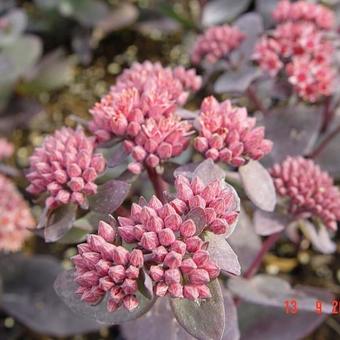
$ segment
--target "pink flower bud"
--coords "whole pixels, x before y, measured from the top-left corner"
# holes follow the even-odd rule
[[[229,226],[228,225],[224,219],[219,218],[215,220],[210,224],[209,229],[214,233],[218,235],[225,234]]]
[[[180,216],[176,213],[174,214],[168,215],[164,220],[164,226],[167,228],[169,228],[174,231],[178,231],[179,229],[179,227],[182,222],[182,220]]]
[[[171,206],[176,210],[174,211],[178,213],[179,214],[183,214],[187,210],[187,206],[186,203],[181,200],[177,198],[170,202]]]
[[[84,286],[90,288],[98,284],[99,280],[98,274],[94,271],[87,271],[89,272],[85,272],[85,273],[75,277],[75,282],[82,286]]]
[[[204,266],[203,269],[208,272],[210,279],[212,280],[218,277],[220,273],[220,269],[216,264],[209,260]]]
[[[108,274],[112,279],[117,284],[121,282],[125,279],[126,275],[125,273],[125,269],[123,265],[115,265],[117,266],[112,266],[109,270]]]
[[[129,253],[126,249],[121,246],[117,246],[114,251],[113,258],[115,264],[123,265],[127,265],[129,261]]]
[[[64,190],[60,190],[55,198],[56,201],[62,203],[62,204],[66,204],[69,203],[70,197],[70,193]]]
[[[183,286],[179,283],[172,283],[174,284],[170,284],[168,288],[168,293],[169,293],[171,297],[176,298],[182,298],[183,296]]]
[[[107,260],[112,261],[114,257],[114,253],[116,248],[117,247],[112,244],[105,242],[102,247],[100,251],[101,256],[102,254],[103,259]]]
[[[127,130],[128,135],[132,136],[133,137],[137,136],[140,131],[141,127],[139,123],[133,121],[129,123]]]
[[[77,192],[81,191],[84,187],[84,182],[83,178],[79,177],[73,177],[68,183],[69,188],[73,191]]]
[[[82,207],[82,208],[87,209],[87,202],[84,195],[82,193],[78,192],[73,192],[71,196],[70,201],[73,203],[75,203]]]
[[[123,291],[120,287],[116,286],[110,290],[110,299],[112,299],[115,303],[120,304],[123,299],[125,295]]]
[[[88,269],[86,263],[82,257],[82,256],[78,254],[78,255],[73,256],[71,259],[73,263],[76,267],[87,269]]]
[[[93,167],[97,173],[102,173],[105,169],[106,163],[104,158],[102,154],[94,154],[91,161],[91,167]]]
[[[134,232],[134,236],[137,241],[140,241],[145,231],[142,225],[135,225],[133,230]]]
[[[193,253],[201,249],[203,242],[198,236],[194,236],[194,237],[189,238],[185,240],[186,245],[187,247],[187,251]]]
[[[189,279],[192,284],[197,285],[209,283],[210,279],[208,272],[203,269],[193,269],[189,274]]]
[[[202,153],[203,153],[207,150],[209,145],[208,144],[208,140],[204,137],[196,137],[194,140],[194,148],[198,151]]]
[[[217,214],[224,214],[226,210],[227,207],[226,206],[225,200],[221,198],[219,198],[214,200],[209,203],[209,207],[214,209],[215,210]]]
[[[84,194],[88,195],[92,195],[97,193],[97,186],[96,184],[92,182],[89,182],[85,184],[83,191]]]
[[[136,280],[126,278],[121,286],[125,294],[134,294],[137,290],[138,289]]]
[[[149,202],[149,207],[155,209],[156,211],[162,208],[163,206],[162,202],[154,195],[153,194]]]
[[[120,306],[116,303],[115,303],[113,299],[108,299],[106,307],[108,312],[112,313],[116,311],[119,307]]]
[[[115,231],[113,227],[107,223],[103,221],[100,221],[98,227],[98,235],[100,235],[105,241],[110,242],[114,242],[115,238]]]
[[[180,283],[181,279],[181,274],[179,270],[180,269],[169,269],[165,271],[164,275],[164,279],[166,284],[169,285],[173,283]]]
[[[239,212],[231,212],[224,216],[226,221],[229,225],[232,225],[236,220],[239,214]]]
[[[122,115],[118,116],[120,117],[116,117],[116,118],[111,120],[111,126],[112,132],[116,135],[121,136],[125,134],[127,127],[128,123],[126,117]]]
[[[172,244],[176,239],[176,237],[174,233],[171,229],[167,228],[163,229],[158,232],[158,237],[160,244],[164,246],[168,246]]]
[[[91,234],[87,236],[87,242],[91,250],[96,252],[100,253],[102,249],[104,244],[106,243],[104,239],[101,236],[93,234]]]
[[[138,268],[134,266],[129,266],[125,273],[126,273],[126,277],[130,279],[137,279],[139,275],[139,268]]]
[[[171,251],[165,256],[164,261],[164,265],[165,265],[171,269],[173,269],[177,268],[181,265],[182,259],[182,255],[177,253],[178,252]]]
[[[196,251],[193,255],[193,259],[197,266],[200,267],[204,266],[207,262],[209,259],[209,255],[208,251],[204,250],[198,250],[200,251]]]
[[[155,168],[159,163],[159,159],[156,155],[152,154],[150,154],[146,159],[146,164],[152,168]]]
[[[164,246],[160,246],[155,249],[153,249],[152,254],[152,259],[156,262],[161,263],[163,262],[165,257],[168,253],[168,252]]]
[[[130,226],[134,224],[134,221],[130,218],[120,216],[119,218],[118,216],[118,221],[120,225],[120,226],[124,227],[122,226]]]
[[[180,199],[184,201],[188,201],[193,195],[193,193],[189,184],[187,184],[187,180],[183,175],[182,177],[181,175],[176,178],[176,181],[177,197]]]
[[[147,221],[146,226],[148,231],[158,232],[162,230],[164,224],[162,219],[160,217],[156,216],[150,216],[149,220]]]
[[[198,207],[204,209],[206,205],[206,203],[204,199],[201,196],[197,195],[190,198],[189,203],[189,207],[192,209]]]
[[[182,255],[183,256],[185,255],[186,249],[186,244],[183,242],[179,240],[174,241],[171,245],[171,250],[172,250]]]
[[[158,154],[161,159],[167,159],[171,158],[172,154],[172,145],[168,143],[163,142],[158,146],[157,151]]]
[[[144,259],[142,251],[138,249],[133,249],[130,254],[130,263],[134,266],[138,268],[140,268],[142,267],[144,263]]]
[[[141,162],[143,161],[146,156],[146,152],[143,147],[139,146],[135,146],[132,151],[132,156],[136,161]]]
[[[97,173],[94,168],[90,167],[91,168],[86,168],[83,173],[83,177],[87,182],[91,182],[95,180],[97,176]]]
[[[81,243],[83,244],[78,244],[77,247],[79,253],[81,256],[84,252],[88,252],[92,250],[91,249],[90,246],[86,243]]]
[[[210,290],[207,285],[202,284],[204,285],[196,285],[196,287],[199,293],[199,298],[202,299],[207,299],[212,297]]]
[[[69,177],[73,178],[71,177],[77,177],[81,175],[82,171],[80,167],[75,163],[71,164],[67,167],[67,172],[69,176]]]
[[[197,268],[197,266],[195,262],[190,258],[188,258],[183,260],[181,266],[180,265],[181,270],[184,274],[188,274],[189,273],[193,270]]]
[[[165,296],[168,290],[168,286],[163,282],[158,282],[155,287],[155,293],[156,295],[161,297]]]
[[[176,211],[173,206],[168,203],[166,203],[159,211],[159,216],[163,219],[167,219],[165,218],[171,215],[175,215],[177,214]]]
[[[128,311],[131,311],[135,309],[139,304],[139,303],[136,297],[132,295],[128,295],[123,299],[123,303],[125,307]]]
[[[158,282],[162,280],[163,279],[164,271],[160,266],[156,266],[155,265],[151,266],[149,271],[150,277],[151,277],[153,281]]]
[[[131,153],[133,148],[134,148],[135,144],[131,141],[127,140],[126,139],[123,143],[124,148],[127,153]]]
[[[219,156],[219,152],[218,150],[214,148],[211,148],[205,152],[205,156],[207,159],[211,159],[215,161],[217,160]]]
[[[94,270],[95,268],[95,266],[100,259],[100,255],[98,253],[94,252],[87,252],[82,254],[82,257],[86,265],[90,270]]]
[[[99,276],[103,276],[107,275],[110,268],[111,264],[110,262],[103,259],[101,259],[96,263],[95,267],[95,271],[96,270]]]
[[[216,213],[214,209],[210,208],[207,208],[204,210],[205,216],[207,223],[208,224],[212,223],[216,218]]]
[[[128,170],[132,173],[137,175],[141,173],[142,171],[142,166],[141,164],[137,162],[133,162],[128,165]]]
[[[146,232],[142,237],[140,243],[143,248],[147,250],[152,250],[156,248],[159,244],[158,238],[156,233],[154,232]]]
[[[54,172],[55,180],[60,184],[65,184],[67,181],[68,177],[65,171],[61,170],[57,170]]]
[[[125,226],[123,227],[118,227],[118,232],[120,236],[124,241],[128,243],[132,243],[136,241],[135,232],[135,228],[132,226]]]
[[[185,285],[183,288],[183,294],[184,298],[194,301],[198,299],[199,295],[198,289],[193,285]]]
[[[99,286],[102,290],[106,292],[110,290],[114,285],[114,284],[111,279],[107,276],[100,278],[99,282]]]
[[[196,226],[193,220],[192,219],[188,219],[181,224],[180,228],[180,232],[183,237],[187,238],[193,236],[196,232]]]

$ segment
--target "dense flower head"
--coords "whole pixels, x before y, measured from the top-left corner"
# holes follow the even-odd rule
[[[33,154],[30,158],[30,168],[27,175],[30,184],[27,190],[33,194],[39,194],[47,191],[50,195],[46,202],[47,207],[55,207],[61,204],[73,203],[86,207],[86,196],[91,195],[96,193],[97,187],[94,182],[98,175],[104,171],[105,167],[105,160],[101,154],[95,154],[95,141],[93,137],[87,137],[81,129],[74,130],[65,127],[46,137],[41,147],[36,148]]]
[[[236,166],[244,165],[249,159],[258,160],[271,151],[272,147],[272,142],[264,138],[264,127],[255,127],[256,119],[249,117],[246,108],[232,106],[229,100],[219,103],[214,97],[210,96],[205,98],[202,103],[200,113],[199,120],[201,127],[199,134],[194,141],[194,147],[206,157],[216,161],[221,161]]]
[[[13,144],[9,143],[5,138],[0,138],[0,161],[11,156],[12,155],[14,151],[14,147]]]
[[[253,58],[259,63],[260,67],[274,77],[281,71],[286,73],[289,81],[299,96],[305,100],[311,102],[315,102],[322,96],[327,96],[331,94],[333,90],[333,84],[335,76],[335,71],[333,63],[334,48],[333,44],[325,32],[325,29],[330,29],[333,25],[332,20],[328,19],[333,13],[322,6],[301,1],[291,4],[287,1],[281,1],[274,12],[274,16],[280,24],[271,32],[261,38],[255,47]]]
[[[307,21],[312,22],[316,25],[321,29],[329,30],[334,27],[335,21],[335,15],[331,10],[324,6],[319,4],[315,4],[307,1],[299,1],[292,3],[288,0],[281,0],[278,4],[273,13],[273,17],[277,22],[296,21]]]
[[[190,134],[191,125],[186,121],[182,121],[177,115],[172,115],[168,117],[162,117],[157,120],[153,118],[147,119],[143,125],[135,129],[136,135],[135,137],[125,141],[124,144],[127,151],[131,154],[134,161],[129,164],[129,170],[134,173],[140,173],[144,162],[148,167],[155,168],[160,162],[179,155],[187,148],[189,141],[188,137]]]
[[[29,207],[10,180],[4,176],[0,174],[0,251],[15,251],[20,250],[25,240],[29,235],[28,229],[33,228],[35,223],[30,211]]]
[[[214,63],[221,59],[225,57],[233,50],[239,47],[239,46],[246,36],[236,27],[234,27],[227,25],[221,25],[208,28],[203,34],[199,36],[194,46],[191,56],[192,62],[196,64],[200,63],[204,58],[210,63]]]
[[[291,213],[298,217],[319,219],[330,229],[336,230],[337,226],[337,220],[340,220],[340,191],[334,184],[332,179],[327,172],[322,171],[319,166],[315,164],[312,160],[308,160],[301,157],[289,157],[280,164],[276,164],[270,171],[272,177],[277,191],[280,196],[289,200],[289,209]]]
[[[113,312],[122,305],[130,311],[136,308],[139,303],[136,296],[137,290],[137,280],[142,266],[144,262],[143,254],[141,250],[136,249],[129,251],[122,247],[114,245],[116,234],[115,229],[109,224],[103,221],[99,221],[98,234],[92,234],[88,236],[86,243],[78,244],[78,254],[72,258],[76,270],[75,275],[75,281],[79,286],[76,292],[84,302],[91,304],[95,304],[101,301],[104,296],[108,293],[107,308],[108,312]]]

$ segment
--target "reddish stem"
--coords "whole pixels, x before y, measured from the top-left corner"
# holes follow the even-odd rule
[[[120,206],[120,207],[116,209],[115,213],[120,216],[125,217],[129,217],[130,215],[130,214],[129,210],[124,207],[125,206]]]
[[[163,192],[166,191],[167,187],[166,182],[164,182],[164,181],[157,172],[155,168],[153,168],[146,166],[148,167],[146,167],[149,178],[153,185],[155,193],[158,199],[163,203],[165,203],[165,198]]]
[[[325,101],[323,115],[323,124],[322,122],[321,132],[326,132],[334,116],[334,110],[331,110],[331,97],[327,97]]]
[[[278,232],[271,235],[263,242],[262,247],[256,256],[253,262],[252,263],[243,275],[244,278],[249,279],[253,277],[257,272],[260,266],[265,255],[275,244],[279,239],[281,235],[281,232]]]
[[[308,155],[307,156],[308,158],[312,158],[312,159],[318,156],[332,140],[339,132],[340,134],[340,125],[338,125],[336,129],[328,135],[318,147]]]
[[[252,87],[248,87],[247,91],[246,92],[248,97],[253,103],[256,109],[260,111],[264,114],[266,114],[268,113],[266,109],[263,105],[262,102],[257,95],[255,91]]]

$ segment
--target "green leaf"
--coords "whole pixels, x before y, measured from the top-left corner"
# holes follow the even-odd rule
[[[175,316],[180,325],[190,334],[198,339],[207,339],[218,340],[222,338],[225,327],[225,313],[223,295],[220,285],[217,279],[208,284],[212,295],[209,299],[197,301],[192,301],[185,299],[171,299],[171,306]]]

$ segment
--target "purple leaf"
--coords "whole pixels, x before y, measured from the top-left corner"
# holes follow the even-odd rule
[[[193,220],[195,224],[197,229],[196,231],[196,235],[199,235],[204,229],[206,225],[206,216],[204,211],[205,210],[199,207],[197,207],[192,209],[191,209],[187,215],[186,214],[185,220],[190,219],[192,219]]]
[[[98,187],[97,194],[89,197],[90,209],[100,213],[111,213],[115,211],[123,203],[129,192],[130,186],[131,185],[126,182],[115,180],[110,180]]]
[[[310,241],[315,249],[320,252],[326,254],[330,254],[336,252],[336,245],[330,238],[329,232],[323,224],[319,226],[318,231],[315,226],[307,220],[303,220],[299,225],[306,238]]]
[[[21,254],[12,254],[14,255],[4,256],[0,261],[0,274],[3,284],[3,292],[1,306],[4,311],[37,333],[58,337],[68,337],[74,335],[97,330],[101,327],[89,318],[84,318],[72,312],[59,298],[56,294],[53,288],[53,283],[58,274],[62,270],[60,264],[53,258],[49,256],[41,256],[28,257]]]
[[[179,108],[176,110],[176,114],[182,118],[182,119],[187,120],[193,120],[197,118],[198,116],[198,111],[193,111],[187,110],[183,108]]]
[[[257,11],[263,18],[264,23],[266,28],[270,27],[274,24],[274,20],[272,16],[272,13],[280,0],[256,0],[256,9]]]
[[[214,85],[214,91],[217,93],[231,92],[236,93],[242,93],[247,90],[247,89],[252,82],[261,75],[262,72],[257,68],[252,66],[245,66],[235,71],[228,71],[220,76],[216,81]]]
[[[128,155],[122,143],[118,143],[120,144],[115,145],[109,149],[103,149],[99,150],[104,154],[105,160],[106,158],[108,168],[113,168],[121,164],[127,159]]]
[[[274,212],[267,212],[257,209],[254,213],[254,224],[255,230],[257,234],[263,236],[267,236],[281,231],[285,229],[291,221],[291,220],[288,216]]]
[[[224,179],[225,175],[225,174],[224,170],[214,163],[211,159],[207,159],[200,163],[199,165],[194,171],[192,176],[193,178],[198,177],[203,181],[205,185],[207,185],[215,180]]]
[[[228,239],[228,241],[237,254],[242,269],[247,269],[253,261],[256,255],[261,247],[261,240],[259,236],[255,233],[254,228],[248,216],[242,207],[241,210],[238,221],[237,225],[233,233]]]
[[[238,324],[238,318],[237,311],[233,298],[231,294],[226,288],[222,289],[224,300],[224,305],[226,320],[225,328],[222,340],[239,340],[240,338],[240,332]]]
[[[293,107],[289,107],[275,110],[266,115],[263,120],[266,130],[266,138],[267,138],[273,141],[273,149],[271,153],[264,158],[264,164],[271,166],[275,163],[283,161],[288,156],[304,155],[311,151],[319,134],[322,116],[320,112],[321,108],[316,106],[308,106],[300,104]]]
[[[174,172],[174,177],[176,177],[180,175],[182,175],[186,177],[191,178],[193,173],[197,167],[202,163],[200,162],[193,162],[195,163],[191,163],[177,167],[175,171]]]
[[[46,242],[54,242],[60,239],[71,229],[76,218],[77,206],[73,204],[66,204],[68,205],[63,205],[54,210],[52,214],[49,219],[48,225],[44,228],[44,237]]]
[[[153,291],[153,283],[151,278],[144,268],[142,271],[142,275],[139,277],[138,284],[140,292],[147,298],[149,299],[153,299],[154,296]]]
[[[197,302],[178,298],[170,300],[171,307],[178,322],[187,332],[196,338],[201,339],[221,339],[223,335],[225,327],[225,314],[222,291],[218,280],[216,279],[208,284],[212,297],[208,299]]]
[[[258,207],[263,210],[270,212],[274,210],[276,203],[276,197],[275,188],[271,177],[267,170],[257,161],[250,161],[249,163],[239,168],[239,171],[245,191],[250,200]]]
[[[245,301],[257,304],[283,308],[286,300],[296,300],[300,311],[308,311],[315,312],[315,301],[318,297],[312,294],[296,288],[297,289],[292,288],[288,282],[280,278],[264,274],[260,274],[249,280],[242,278],[231,278],[228,282],[228,286],[231,291]],[[332,306],[329,301],[323,301],[323,313],[331,314],[332,310]]]
[[[94,306],[81,301],[79,297],[75,293],[77,285],[74,281],[74,273],[73,269],[68,271],[65,271],[58,275],[54,285],[56,291],[59,296],[66,304],[66,305],[78,315],[82,315],[93,319],[102,324],[113,325],[133,320],[148,312],[157,299],[150,300],[146,298],[140,293],[136,294],[140,305],[130,312],[124,308],[120,308],[116,311],[112,313],[107,311],[106,305],[107,301],[107,296],[98,304]]]
[[[220,268],[222,273],[226,275],[241,275],[241,268],[237,256],[226,240],[225,240],[223,235],[216,235],[212,233],[208,232],[205,236],[204,240],[209,242],[208,249],[211,258]]]

